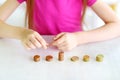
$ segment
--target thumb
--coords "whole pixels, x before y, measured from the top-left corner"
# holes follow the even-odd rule
[[[62,37],[65,33],[61,33],[57,35],[54,37],[54,40],[57,40]]]

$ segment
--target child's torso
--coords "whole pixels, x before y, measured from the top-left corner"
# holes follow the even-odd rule
[[[50,34],[54,35],[57,34],[61,32],[73,32],[80,31],[82,30],[81,23],[81,17],[82,9],[83,5],[82,7],[82,1],[84,0],[33,0],[35,1],[34,10],[34,24],[33,29],[40,33],[41,34],[48,35],[52,35]],[[96,1],[97,0],[86,0],[88,6],[92,6]],[[27,1],[25,0],[18,0],[20,3],[24,1]]]
[[[35,0],[34,15],[34,29],[37,31],[41,34],[47,35],[54,34],[52,35],[57,34],[61,32],[74,32],[82,30],[81,27],[80,23],[81,15],[82,7],[82,3],[81,1],[83,0]]]

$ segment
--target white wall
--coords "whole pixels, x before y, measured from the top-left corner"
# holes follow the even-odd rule
[[[97,28],[103,25],[104,23],[92,10],[88,8],[87,13],[86,11],[85,21],[85,25],[84,29],[87,30],[89,30]],[[110,5],[110,4],[117,3],[117,7],[116,11],[115,11],[118,17],[120,18],[120,0],[103,0],[104,2]]]
[[[6,22],[9,24],[17,26],[21,26],[24,27],[25,22],[24,24],[25,20],[25,3],[24,3],[18,7],[15,11],[16,12],[12,12],[14,13],[8,18]],[[0,0],[0,5],[1,5],[7,0]]]

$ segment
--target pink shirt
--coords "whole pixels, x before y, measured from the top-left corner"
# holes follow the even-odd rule
[[[61,32],[73,32],[82,31],[82,27],[80,22],[81,18],[82,8],[83,7],[82,4],[82,0],[35,0],[34,15],[34,25],[33,29],[39,33],[43,35],[55,35]],[[93,5],[96,1],[97,0],[88,0],[88,3],[87,3],[89,7]],[[17,0],[21,3],[26,0]]]

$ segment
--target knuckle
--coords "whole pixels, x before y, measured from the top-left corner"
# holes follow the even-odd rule
[[[33,34],[37,34],[37,32],[35,31],[33,31]]]
[[[38,34],[38,32],[34,31],[33,34]]]
[[[34,35],[33,34],[29,34],[29,36],[28,34],[26,38],[29,39],[34,38]]]
[[[30,34],[29,36],[30,38],[34,38],[34,34]]]

